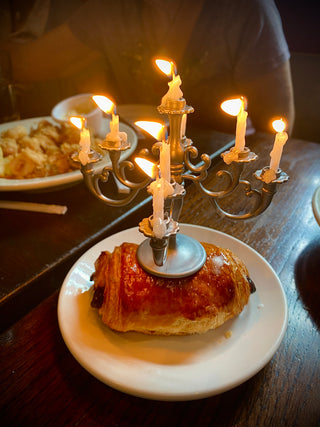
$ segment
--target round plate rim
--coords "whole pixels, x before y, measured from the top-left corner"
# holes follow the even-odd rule
[[[51,176],[28,179],[14,179],[0,178],[0,191],[35,191],[39,190],[43,191],[47,189],[58,189],[62,187],[82,181],[83,177],[79,169],[71,172]],[[59,123],[50,116],[46,116],[42,117],[37,117],[24,119],[0,124],[0,133],[10,127],[21,125],[32,126],[43,120],[47,120],[54,124],[58,124]],[[131,138],[132,136],[131,147],[129,150],[123,152],[121,156],[122,160],[126,158],[136,149],[138,140],[137,135],[133,128],[120,120],[119,126],[121,131],[125,130],[130,133]],[[111,119],[103,117],[102,122],[104,125]]]
[[[237,378],[230,378],[218,387],[213,385],[196,391],[186,388],[182,391],[178,392],[159,389],[144,389],[139,383],[133,384],[126,382],[119,383],[117,379],[112,375],[105,372],[101,372],[98,367],[89,360],[83,354],[83,348],[79,347],[70,337],[70,329],[64,318],[64,309],[63,305],[67,286],[70,279],[77,265],[84,261],[90,252],[99,250],[107,243],[108,239],[116,239],[120,240],[132,232],[138,232],[138,228],[134,227],[130,229],[124,230],[109,237],[98,243],[81,256],[70,270],[64,281],[60,291],[58,303],[58,320],[61,333],[64,340],[70,351],[78,362],[92,375],[104,383],[122,392],[139,397],[156,400],[171,401],[179,401],[194,400],[208,397],[222,393],[231,389],[241,384],[251,378],[263,368],[271,359],[277,350],[281,343],[286,331],[288,320],[288,311],[286,297],[280,281],[270,264],[256,251],[245,243],[225,233],[205,227],[187,224],[180,224],[182,232],[189,235],[196,234],[201,230],[212,233],[220,239],[224,240],[226,239],[246,249],[252,253],[268,268],[268,272],[273,276],[276,292],[281,301],[282,312],[280,313],[281,321],[278,326],[278,330],[277,335],[264,355],[254,362],[250,367],[249,371],[239,374]],[[106,328],[105,333],[107,337],[109,333],[113,334],[102,322],[99,327]],[[261,290],[259,283],[256,283],[257,293]],[[173,371],[168,370],[173,375],[172,380],[174,379]],[[144,336],[147,340],[149,336]]]

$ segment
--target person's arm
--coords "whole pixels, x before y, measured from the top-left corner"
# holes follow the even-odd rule
[[[288,127],[287,131],[290,135],[292,131],[295,116],[293,91],[289,60],[270,72],[262,75],[247,83],[242,84],[243,91],[246,95],[248,99],[248,111],[254,126],[257,131],[274,132],[271,125],[273,118],[281,117],[286,120]]]
[[[57,27],[36,40],[23,44],[8,44],[3,46],[10,51],[13,71],[13,77],[16,82],[23,83],[34,82],[67,77],[82,69],[101,56],[100,52],[92,50],[75,37],[67,25],[64,24]]]

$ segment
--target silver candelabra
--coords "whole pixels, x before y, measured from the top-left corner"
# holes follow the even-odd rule
[[[159,113],[168,115],[169,121],[169,134],[166,141],[170,146],[170,168],[173,193],[164,200],[164,213],[165,231],[162,237],[156,237],[153,228],[152,216],[141,221],[138,228],[147,238],[139,247],[137,253],[138,260],[144,269],[153,274],[168,277],[181,277],[189,275],[197,271],[205,263],[206,255],[202,245],[193,239],[178,233],[179,229],[179,218],[186,192],[184,186],[185,180],[191,180],[201,192],[213,200],[219,212],[227,217],[235,220],[251,218],[264,212],[270,204],[279,184],[288,180],[288,175],[279,169],[275,174],[270,176],[270,168],[266,167],[254,173],[254,177],[263,183],[261,189],[252,188],[251,183],[240,178],[246,165],[256,160],[258,156],[245,146],[241,152],[236,152],[233,148],[221,154],[225,163],[232,164],[231,170],[220,169],[215,176],[217,181],[224,177],[224,187],[217,192],[206,188],[204,182],[208,175],[208,170],[211,164],[211,160],[208,154],[201,154],[201,161],[196,165],[192,162],[198,158],[198,151],[191,140],[181,133],[181,124],[183,115],[191,113],[195,110],[186,104],[185,98],[176,101],[168,100],[166,104],[158,107]],[[112,165],[104,167],[101,172],[92,166],[101,160],[101,155],[94,151],[90,150],[88,163],[80,166],[86,185],[93,194],[103,202],[111,206],[125,206],[133,200],[140,190],[147,187],[152,179],[148,177],[138,182],[133,182],[127,178],[127,172],[135,170],[135,165],[129,160],[120,161],[121,152],[130,148],[130,143],[123,141],[116,145],[104,140],[99,147],[108,152]],[[228,198],[236,188],[243,186],[245,197],[254,197],[254,203],[250,211],[244,214],[235,214],[227,211],[220,206],[220,201]],[[110,198],[103,193],[100,184],[108,181],[111,174],[128,189],[128,195],[119,199]],[[152,147],[152,151],[155,155],[159,154],[161,142],[157,141]],[[146,149],[138,154],[147,157],[149,153]],[[74,160],[78,161],[78,155],[74,155]]]

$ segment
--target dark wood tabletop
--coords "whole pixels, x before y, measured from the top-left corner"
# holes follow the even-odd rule
[[[145,189],[140,191],[135,199],[127,206],[110,208],[91,195],[82,182],[78,184],[46,191],[8,192],[1,191],[0,183],[0,200],[13,200],[63,205],[68,209],[65,215],[48,214],[0,209],[0,251],[1,255],[0,266],[0,332],[28,311],[46,296],[50,295],[54,290],[58,288],[71,265],[90,247],[101,239],[122,229],[137,225],[137,218],[142,218],[151,214],[151,198]],[[199,154],[206,152],[212,156],[217,156],[228,144],[232,143],[233,136],[220,133],[216,133],[198,144]],[[137,152],[144,148],[150,149],[154,141],[139,133]],[[120,197],[116,193],[117,189],[111,177],[107,183],[109,196]],[[138,182],[144,180],[140,175],[133,178]]]
[[[231,235],[252,247],[266,259],[280,278],[288,302],[289,318],[287,330],[280,346],[268,364],[246,382],[223,394],[197,400],[174,402],[148,400],[126,394],[109,387],[92,376],[74,359],[64,342],[59,329],[57,315],[57,304],[59,288],[67,272],[80,255],[96,242],[115,232],[138,224],[141,218],[150,215],[150,200],[145,193],[129,207],[113,209],[104,206],[87,191],[82,183],[55,193],[33,194],[19,194],[19,199],[69,205],[66,216],[1,211],[1,233],[2,333],[0,337],[2,366],[0,376],[1,401],[0,422],[3,426],[29,425],[156,426],[172,425],[183,426],[320,426],[320,341],[319,337],[320,315],[320,283],[318,269],[320,262],[320,227],[314,217],[311,203],[313,194],[320,184],[320,144],[290,138],[285,147],[280,167],[291,176],[287,183],[280,185],[269,208],[261,215],[245,221],[237,221],[221,216],[208,198],[201,195],[194,184],[188,185],[180,222],[205,226]],[[273,135],[258,134],[247,137],[247,144],[260,158],[249,166],[247,175],[255,185],[259,185],[251,175],[253,171],[269,164],[269,155],[274,139]],[[213,153],[231,140],[232,136],[197,129],[192,136],[195,145]],[[212,181],[221,162],[218,157],[214,162],[208,181]],[[10,193],[0,196],[17,200],[17,194]],[[240,202],[235,201],[235,207],[240,208]]]

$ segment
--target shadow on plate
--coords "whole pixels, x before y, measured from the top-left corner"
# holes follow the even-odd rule
[[[299,256],[295,266],[295,279],[297,288],[304,305],[306,309],[317,326],[320,330],[320,278],[319,272],[320,260],[320,238],[317,238],[310,243]]]

